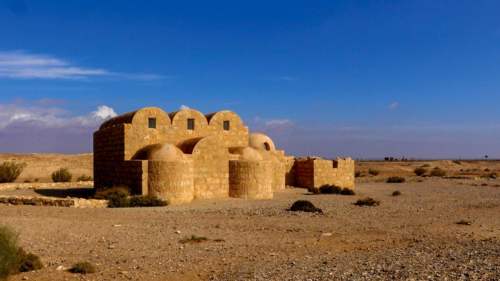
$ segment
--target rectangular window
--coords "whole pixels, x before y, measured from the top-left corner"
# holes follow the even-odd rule
[[[152,129],[156,128],[156,118],[149,118],[148,121],[148,127],[150,128],[154,128]]]
[[[223,123],[223,128],[225,131],[229,131],[230,129],[230,122],[229,120],[225,120]]]
[[[195,128],[195,119],[190,118],[188,119],[187,120],[187,129],[190,130],[194,130]]]

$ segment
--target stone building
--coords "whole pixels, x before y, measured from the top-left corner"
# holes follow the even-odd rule
[[[254,199],[269,199],[273,197],[273,192],[284,189],[286,185],[302,187],[318,187],[325,184],[333,184],[343,187],[354,188],[354,161],[349,158],[334,161],[316,158],[308,158],[300,159],[285,155],[284,151],[276,149],[274,143],[268,136],[258,133],[251,133],[238,115],[230,111],[222,111],[206,115],[192,109],[185,109],[168,114],[160,108],[148,107],[107,120],[94,134],[94,180],[96,188],[101,189],[117,186],[127,186],[133,194],[151,194],[167,200],[171,203],[185,203],[197,199],[232,197]]]

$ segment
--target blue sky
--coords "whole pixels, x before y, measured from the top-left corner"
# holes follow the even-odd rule
[[[500,16],[500,1],[175,1],[56,1],[0,0],[0,152],[91,152],[91,133],[104,118],[146,106],[159,106],[170,112],[186,105],[206,113],[229,108],[240,114],[251,129],[266,132],[274,138],[278,146],[298,155],[351,156],[358,158],[377,158],[386,156],[428,158],[478,158],[486,154],[500,158]]]

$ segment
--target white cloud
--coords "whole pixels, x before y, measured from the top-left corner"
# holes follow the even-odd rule
[[[34,105],[0,104],[0,131],[8,132],[10,127],[25,127],[27,130],[32,127],[41,128],[62,128],[69,127],[73,129],[76,128],[94,128],[98,126],[104,121],[117,115],[115,111],[110,107],[103,105],[99,106],[96,110],[85,115],[79,116],[70,116],[66,110],[59,108],[50,108]]]
[[[100,105],[102,106],[98,106],[97,110],[93,112],[92,113],[93,116],[97,118],[99,118],[103,120],[117,116],[117,115],[113,108],[109,107],[105,105]]]
[[[400,104],[400,103],[396,101],[391,103],[390,103],[388,107],[390,110],[394,110],[398,108],[399,108]]]
[[[191,108],[185,105],[181,105],[179,108],[179,110],[182,110],[189,109]]]
[[[152,74],[137,74],[113,72],[105,69],[97,68],[91,68],[78,66],[62,59],[47,55],[39,54],[32,54],[22,51],[0,51],[0,78],[21,79],[86,79],[100,77],[140,80],[153,80],[165,78],[163,76]]]

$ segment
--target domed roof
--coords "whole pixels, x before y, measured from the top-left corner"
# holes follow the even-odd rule
[[[177,147],[172,144],[167,143],[163,144],[156,144],[148,146],[140,150],[133,159],[149,160],[156,161],[173,161],[180,160],[184,159],[184,155],[182,151]]]
[[[249,136],[249,146],[258,150],[275,151],[275,147],[274,143],[271,138],[264,134],[260,133],[251,133]]]
[[[263,159],[263,158],[259,151],[254,148],[250,147],[240,147],[232,150],[231,152],[235,154],[239,154],[241,160],[256,161],[264,160]]]

